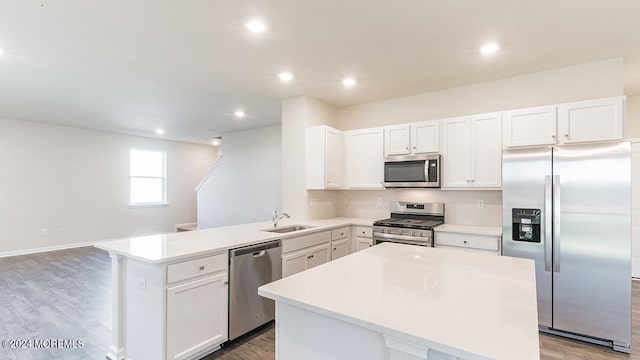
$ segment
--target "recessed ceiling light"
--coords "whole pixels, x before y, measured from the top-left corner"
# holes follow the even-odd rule
[[[293,79],[293,75],[289,72],[283,72],[278,75],[281,81],[286,82],[290,81]]]
[[[217,146],[221,145],[221,138],[215,137],[217,138],[213,138],[212,143],[213,146]]]
[[[343,78],[342,83],[343,85],[348,88],[355,86],[356,82],[354,78],[349,77],[344,79]]]
[[[246,115],[245,112],[241,111],[238,111],[234,112],[234,115],[238,118],[242,118]]]
[[[157,128],[155,131],[156,134],[159,135],[163,135],[165,133],[164,129],[160,128]]]
[[[487,43],[480,48],[480,52],[484,55],[491,55],[495,53],[499,50],[499,45],[496,43]]]
[[[246,22],[244,24],[249,30],[255,33],[261,33],[267,30],[266,24],[262,21],[257,19],[253,19]]]

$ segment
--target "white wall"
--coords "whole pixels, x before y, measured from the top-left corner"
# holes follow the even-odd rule
[[[198,228],[206,228],[245,223],[264,221],[270,219],[272,211],[277,208],[281,212],[281,126],[272,126],[223,134],[222,158],[212,175],[198,192]]]
[[[623,95],[623,66],[622,57],[597,62],[556,69],[477,84],[355,106],[338,109],[338,127],[343,130],[363,128],[482,113],[606,97]]]
[[[214,152],[211,146],[182,143],[82,129],[6,119],[0,119],[0,244],[0,256],[42,248],[59,247],[114,238],[174,231],[174,224],[196,222],[196,196],[194,188],[214,158]],[[131,147],[167,151],[167,188],[168,206],[153,208],[129,208],[129,151]],[[41,229],[47,229],[47,236],[41,235]]]
[[[623,95],[623,65],[621,57],[608,60],[529,74],[483,83],[338,109],[337,128],[348,130],[489,112],[597,98]],[[446,222],[459,224],[501,226],[501,191],[454,191],[419,189],[395,189],[381,191],[342,191],[334,204],[341,216],[352,216],[376,219],[388,216],[389,202],[394,200],[423,202],[445,202]],[[635,109],[640,103],[632,99],[627,108]],[[484,209],[477,208],[477,200],[484,200]],[[377,198],[382,198],[382,206],[377,205]],[[348,205],[344,205],[346,196]]]
[[[336,191],[313,191],[307,192],[305,181],[305,137],[307,127],[321,125],[336,126],[336,109],[310,97],[303,96],[284,100],[282,106],[282,208],[294,218],[305,219],[332,218],[338,215]],[[311,196],[315,199],[312,207],[310,201]]]

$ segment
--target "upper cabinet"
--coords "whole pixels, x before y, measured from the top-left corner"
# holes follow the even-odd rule
[[[562,143],[567,144],[572,143],[615,140],[623,140],[624,97],[610,98],[565,104],[558,106],[558,143]]]
[[[383,189],[382,185],[384,174],[383,139],[383,128],[370,128],[343,132],[343,187],[357,189]]]
[[[491,113],[443,120],[442,179],[442,189],[500,189],[501,185],[501,113]]]
[[[306,179],[307,189],[323,189],[340,188],[342,180],[342,136],[341,131],[327,126],[322,125],[308,128],[306,130]]]
[[[406,155],[425,153],[436,153],[440,152],[440,120],[428,121],[404,125],[390,126],[384,128],[384,156]]]
[[[505,112],[503,120],[503,142],[505,148],[544,145],[565,144],[615,140],[623,140],[624,97],[616,97],[563,104],[556,106],[531,108]]]
[[[505,112],[503,118],[503,140],[505,148],[537,145],[556,144],[556,117],[557,112],[555,107],[536,107]]]

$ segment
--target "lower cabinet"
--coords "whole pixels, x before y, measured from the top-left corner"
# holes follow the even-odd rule
[[[167,359],[188,359],[200,353],[225,341],[227,337],[227,317],[228,293],[227,272],[167,288]]]
[[[435,248],[444,248],[465,251],[479,252],[500,255],[501,235],[491,235],[466,233],[446,232],[436,231],[435,236]]]
[[[372,246],[373,246],[373,240],[372,227],[364,226],[355,226],[354,229],[354,252],[357,251],[363,250]]]
[[[126,295],[124,307],[126,311],[124,318],[126,353],[126,359],[198,359],[218,349],[228,338],[228,254],[224,253],[168,264],[150,264],[131,259],[126,259],[125,290]]]
[[[345,240],[337,241],[332,241],[331,249],[332,251],[331,255],[331,259],[334,260],[347,255],[348,251],[348,242],[345,238]]]
[[[330,259],[330,242],[308,248],[307,248],[291,253],[286,254],[282,256],[283,265],[282,270],[283,277],[289,276],[294,274],[328,262]]]

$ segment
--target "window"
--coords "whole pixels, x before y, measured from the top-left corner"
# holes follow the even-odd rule
[[[130,205],[161,205],[166,203],[166,156],[165,152],[159,151],[152,151],[135,149],[131,149],[130,156]]]

